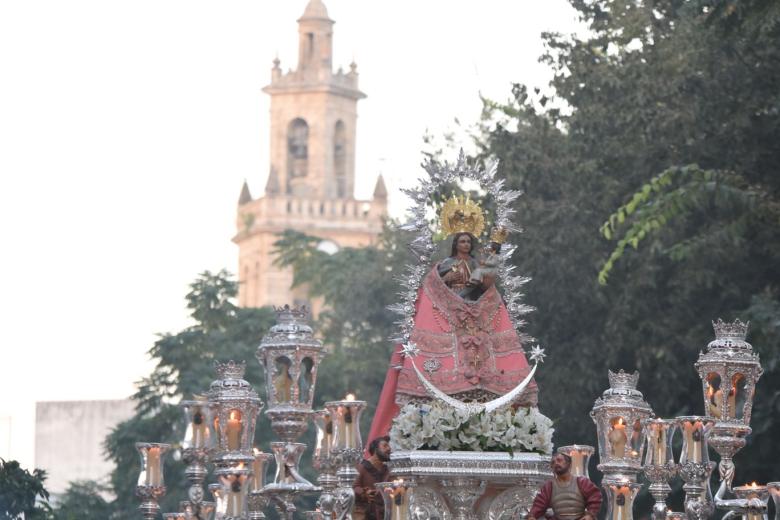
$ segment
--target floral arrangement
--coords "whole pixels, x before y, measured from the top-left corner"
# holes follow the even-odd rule
[[[532,452],[549,455],[553,450],[552,437],[554,431],[551,420],[539,412],[537,408],[514,408],[508,406],[489,413],[483,411],[470,416],[467,412],[457,410],[439,401],[426,404],[418,404],[410,403],[404,406],[394,420],[390,433],[392,449],[405,450],[425,449],[429,450],[452,451]]]

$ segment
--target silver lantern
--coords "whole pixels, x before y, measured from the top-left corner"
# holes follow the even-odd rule
[[[302,476],[299,470],[300,459],[306,448],[305,444],[296,442],[307,429],[313,412],[312,406],[316,383],[318,365],[324,354],[322,343],[314,338],[312,329],[308,322],[308,312],[305,307],[295,308],[286,305],[276,309],[276,322],[262,340],[256,352],[256,357],[265,370],[268,407],[265,413],[270,418],[272,430],[283,441],[270,443],[276,463],[276,472],[274,482],[265,486],[263,492],[273,503],[284,518],[291,518],[296,509],[293,502],[297,494],[321,491]]]
[[[629,482],[636,482],[638,473],[641,469],[641,455],[645,439],[641,422],[653,415],[651,407],[636,388],[639,376],[638,371],[630,374],[621,370],[617,372],[608,371],[610,386],[595,403],[590,415],[595,423],[597,430],[600,463],[597,468],[604,474],[604,484],[614,481],[622,483]]]
[[[754,353],[751,344],[745,341],[749,324],[736,319],[732,324],[719,320],[713,323],[715,339],[708,344],[707,351],[700,354],[695,366],[702,381],[705,410],[705,414],[715,419],[716,423],[709,437],[709,443],[721,456],[719,467],[720,476],[730,490],[734,474],[733,456],[746,444],[745,438],[751,431],[749,426],[756,383],[763,373],[758,354]]]
[[[263,403],[249,383],[243,379],[245,371],[245,362],[237,363],[230,361],[226,363],[215,362],[215,365],[219,378],[210,384],[209,399],[214,411],[214,424],[216,436],[216,446],[213,461],[218,468],[250,467],[254,459],[252,451],[253,447],[255,427],[258,413]]]

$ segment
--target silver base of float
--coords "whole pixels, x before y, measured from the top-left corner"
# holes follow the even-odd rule
[[[532,453],[508,453],[416,450],[392,452],[390,465],[393,478],[414,482],[413,495],[410,501],[410,517],[431,520],[509,520],[525,518],[538,490],[545,481],[551,479],[550,462],[551,457]]]

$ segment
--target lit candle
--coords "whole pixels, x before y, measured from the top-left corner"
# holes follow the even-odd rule
[[[621,458],[625,458],[625,448],[627,440],[625,429],[625,425],[622,418],[619,418],[618,422],[613,425],[608,435],[608,439],[610,443],[613,457]]]
[[[241,413],[237,410],[232,410],[231,409],[227,426],[227,446],[229,451],[240,450],[241,422]]]
[[[751,484],[732,488],[737,498],[749,501],[744,515],[744,520],[766,520],[765,512],[766,513],[768,497],[768,489],[771,483],[767,486],[757,484],[754,480]]]
[[[345,406],[344,419],[345,445],[346,448],[356,448],[356,437],[355,430],[356,424],[353,419],[352,406]],[[355,394],[349,392],[345,397],[345,401],[350,402],[354,402],[356,398]]]
[[[702,423],[700,422],[685,421],[683,425],[685,442],[687,447],[686,451],[687,461],[689,462],[700,463],[702,455]]]
[[[406,489],[403,484],[403,480],[395,480],[391,489],[390,487],[390,496],[392,501],[391,516],[391,520],[407,520],[408,516],[407,498]]]
[[[240,517],[244,512],[244,507],[241,478],[233,475],[229,477],[226,516],[229,517]]]
[[[208,433],[205,416],[200,406],[195,408],[193,413],[191,426],[192,428],[192,448],[202,448],[206,446],[208,437]]]
[[[574,449],[569,454],[572,460],[572,474],[575,476],[584,476],[584,461],[585,455],[582,451]]]
[[[157,487],[162,485],[161,464],[161,457],[160,448],[156,447],[152,447],[148,449],[147,456],[147,475],[146,484],[149,486],[153,486]]]
[[[666,429],[663,424],[656,424],[654,427],[655,436],[654,434],[655,443],[654,450],[653,450],[655,458],[654,463],[657,465],[664,465],[666,462],[666,454],[667,434]]]
[[[324,419],[323,445],[322,446],[323,453],[325,457],[329,457],[331,450],[333,438],[333,424],[331,416],[327,415]]]
[[[630,488],[627,486],[612,486],[614,493],[614,502],[612,520],[628,520],[630,508]]]
[[[342,405],[337,407],[336,426],[336,434],[338,443],[337,447],[342,449],[348,447],[346,443],[346,423],[345,425],[346,413],[348,412],[348,408]]]
[[[355,432],[354,430],[356,425],[353,418],[352,410],[350,406],[346,406],[344,416],[344,426],[346,438],[345,439],[345,448],[355,448]]]

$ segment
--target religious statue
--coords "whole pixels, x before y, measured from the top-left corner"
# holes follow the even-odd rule
[[[478,249],[477,238],[484,230],[484,216],[478,204],[468,198],[452,196],[442,207],[440,217],[442,231],[452,238],[450,256],[436,263],[423,280],[415,301],[414,325],[410,338],[418,354],[414,357],[402,356],[403,346],[399,345],[394,352],[368,439],[386,435],[400,406],[410,401],[428,400],[429,395],[414,369],[423,369],[429,382],[445,394],[466,402],[486,402],[508,393],[529,375],[530,369],[517,333],[503,300],[495,285],[501,244],[509,233],[498,226],[490,236],[490,244],[478,259],[473,255]],[[512,404],[516,406],[536,406],[537,386],[532,381]]]

